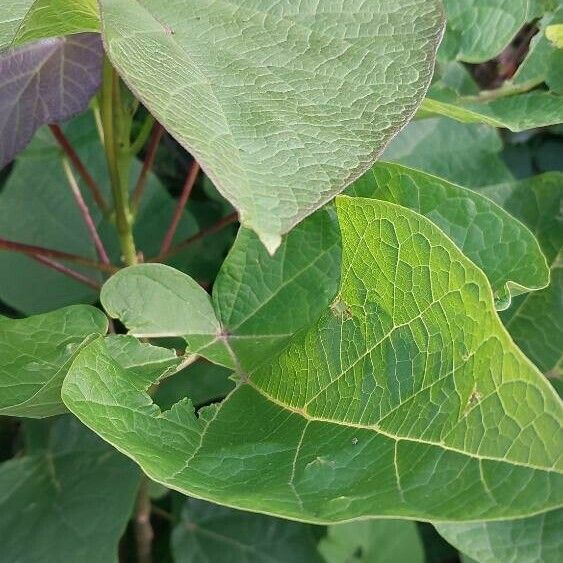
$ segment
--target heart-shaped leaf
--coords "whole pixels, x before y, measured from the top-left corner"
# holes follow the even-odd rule
[[[318,318],[293,336],[289,342],[250,371],[238,370],[239,386],[221,403],[195,412],[189,401],[181,401],[162,413],[134,376],[115,361],[101,338],[88,346],[76,358],[62,388],[63,399],[70,410],[111,444],[137,461],[151,478],[177,490],[222,504],[313,522],[333,522],[376,515],[439,520],[495,519],[531,515],[559,507],[563,501],[561,450],[562,404],[548,382],[514,345],[495,313],[492,294],[484,274],[431,222],[410,210],[382,201],[343,197],[336,200],[343,247],[340,289],[334,302]]]
[[[332,198],[372,164],[391,138],[412,116],[424,96],[433,71],[435,52],[443,30],[443,15],[439,0],[380,0],[344,2],[333,0],[314,3],[291,0],[275,5],[269,0],[222,1],[195,5],[187,0],[164,2],[160,0],[100,0],[104,39],[109,57],[128,85],[164,126],[196,157],[222,194],[239,210],[242,223],[256,232],[271,253],[280,245],[281,235]]]

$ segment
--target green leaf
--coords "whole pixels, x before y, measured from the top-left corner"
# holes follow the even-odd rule
[[[319,542],[319,549],[327,563],[387,563],[393,560],[402,562],[415,563],[424,563],[425,559],[423,545],[418,533],[416,523],[407,521],[393,520],[368,520],[364,521],[330,526],[327,537]]]
[[[503,145],[497,130],[487,125],[477,124],[465,124],[446,118],[429,118],[412,122],[393,139],[382,158],[388,161],[395,161],[410,167],[428,172],[455,183],[470,187],[477,187],[511,181],[513,177],[500,155]]]
[[[6,239],[72,253],[96,260],[97,254],[68,184],[61,161],[63,155],[47,128],[39,131],[34,140],[20,156],[0,195],[0,236]],[[0,296],[4,302],[25,314],[41,313],[75,303],[92,303],[98,298],[98,292],[23,255],[11,252],[1,252],[0,257]],[[155,255],[159,250],[162,238],[167,229],[175,207],[175,202],[152,173],[148,181],[134,230],[137,247],[148,257]],[[109,181],[104,153],[99,140],[93,116],[89,113],[72,120],[65,129],[65,134],[77,151],[81,159],[109,200]],[[114,263],[119,263],[121,254],[114,225],[104,217],[93,201],[90,193],[81,178],[77,177],[85,200],[88,205],[101,237]],[[198,232],[198,223],[189,213],[185,213],[179,228],[178,237],[186,238]],[[96,270],[75,268],[101,284],[103,277]],[[135,162],[131,170],[131,186],[135,184],[141,166],[140,162]]]
[[[88,431],[72,417],[64,417],[54,423],[45,449],[0,464],[0,535],[2,539],[1,553],[4,561],[23,563],[35,563],[43,561],[103,563],[117,562],[118,543],[132,511],[138,484],[138,470],[133,464]]]
[[[455,38],[457,59],[471,63],[485,62],[495,57],[508,46],[530,17],[529,9],[530,5],[530,0],[444,0],[448,18],[448,32]]]
[[[241,512],[189,498],[182,509],[181,520],[174,529],[172,536],[172,550],[175,561],[186,563],[200,563],[216,561],[223,563],[286,563],[289,559],[293,563],[322,563],[322,559],[318,553],[315,532],[313,526],[246,512]]]
[[[504,563],[508,561],[532,563],[560,563],[563,550],[563,537],[561,533],[563,526],[563,510],[559,509],[530,518],[503,522],[481,522],[462,524],[436,524],[436,528],[446,540],[479,563]]]
[[[514,345],[495,313],[492,294],[484,274],[432,223],[416,213],[387,202],[345,197],[336,199],[343,244],[340,290],[335,300],[318,318],[249,372],[238,371],[239,385],[222,403],[195,411],[187,399],[163,413],[140,387],[134,375],[120,368],[100,339],[84,349],[74,363],[63,385],[63,399],[70,410],[111,444],[134,459],[153,480],[192,496],[239,508],[313,522],[334,522],[370,516],[444,520],[495,519],[531,515],[559,507],[563,501],[561,454],[562,403],[545,379]]]
[[[547,38],[551,41],[554,46],[559,49],[563,48],[563,24],[559,24],[555,25],[552,25],[546,28],[546,34]]]
[[[560,320],[563,316],[563,269],[560,250],[563,245],[563,231],[560,211],[563,194],[563,174],[549,173],[520,182],[489,187],[481,190],[529,226],[538,238],[547,257],[552,265],[550,287],[533,295],[523,296],[516,300],[512,308],[504,312],[502,318],[513,339],[536,365],[551,378],[553,383],[561,382],[563,350],[563,330]],[[560,529],[563,511],[559,510],[527,519],[469,524],[441,524],[436,526],[447,540],[479,562],[529,561],[554,562],[559,560],[562,549]]]
[[[462,252],[485,272],[494,292],[497,309],[506,309],[510,304],[511,296],[544,288],[549,284],[549,270],[537,240],[527,228],[496,204],[472,190],[461,187],[425,173],[397,165],[380,163],[353,184],[346,192],[350,195],[379,199],[410,208],[431,220],[455,243]]]
[[[481,191],[531,228],[538,239],[551,267],[551,282],[549,287],[533,295],[523,296],[516,300],[513,306],[503,314],[502,318],[515,341],[531,360],[545,373],[552,377],[563,377],[563,329],[561,322],[563,315],[563,304],[561,297],[563,290],[563,261],[561,255],[563,244],[563,227],[561,213],[561,204],[563,200],[563,173],[548,173],[524,181],[485,188]]]
[[[121,320],[135,336],[147,338],[203,336],[213,338],[220,332],[220,326],[213,309],[209,295],[190,277],[170,267],[160,264],[143,264],[123,269],[113,276],[103,287],[100,298],[103,306],[110,316]]]
[[[38,418],[55,415],[66,411],[61,399],[60,390],[64,378],[72,362],[80,351],[91,339],[92,335],[103,335],[107,330],[107,319],[102,312],[92,307],[77,305],[49,313],[23,319],[12,319],[0,317],[0,391],[0,415],[21,416]]]
[[[483,123],[517,132],[539,127],[557,124],[563,122],[563,97],[550,92],[540,91],[491,99],[475,97],[460,97],[450,90],[438,87],[432,89],[422,105],[423,110],[432,114],[443,115],[467,123]]]
[[[100,30],[99,14],[96,0],[0,0],[0,51],[11,46],[41,39],[90,31],[95,32]]]
[[[548,36],[548,30],[552,24],[556,24],[563,23],[563,5],[553,14],[548,14],[541,22],[539,31],[532,41],[528,55],[518,69],[512,80],[512,84],[540,84],[546,81],[552,65],[552,56],[556,50],[555,46],[550,43]]]
[[[164,410],[170,409],[173,405],[186,396],[190,398],[196,408],[212,402],[221,401],[235,386],[230,377],[231,371],[223,367],[208,362],[203,359],[161,382],[155,395],[155,402]]]
[[[110,59],[136,95],[176,139],[199,161],[222,194],[240,211],[242,224],[254,230],[272,254],[279,246],[282,235],[345,188],[348,183],[371,166],[391,138],[411,118],[422,99],[432,76],[435,53],[443,29],[443,15],[439,0],[382,0],[343,2],[305,3],[295,0],[273,5],[270,0],[235,2],[220,1],[195,6],[187,0],[172,3],[159,0],[104,0],[100,1],[105,43]]]
[[[188,276],[162,265],[148,264],[125,269],[114,276],[104,285],[101,296],[102,303],[110,316],[119,318],[135,336],[182,336],[188,341],[188,351],[202,355],[213,361],[234,369],[238,364],[247,369],[277,349],[297,331],[313,322],[330,302],[337,290],[340,258],[340,240],[337,226],[328,211],[320,211],[307,219],[284,238],[282,246],[274,256],[270,256],[255,234],[243,227],[214,284],[213,307],[208,294]]]

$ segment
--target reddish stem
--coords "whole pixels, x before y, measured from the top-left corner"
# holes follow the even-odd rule
[[[96,203],[105,215],[109,214],[110,210],[97,184],[64,134],[61,128],[56,124],[48,125],[53,135],[79,174],[83,179],[90,190],[93,198]]]
[[[238,214],[236,212],[224,217],[212,225],[199,231],[197,234],[176,245],[172,246],[168,252],[163,255],[161,254],[148,260],[148,262],[159,262],[164,261],[184,250],[191,245],[199,241],[207,236],[218,232],[229,225],[238,222]]]
[[[174,212],[171,223],[167,231],[163,240],[159,254],[160,258],[169,252],[175,235],[186,205],[197,179],[200,169],[199,164],[194,160],[186,178],[182,191]]]
[[[94,289],[99,290],[101,287],[101,285],[90,278],[76,271],[66,267],[62,264],[51,259],[40,255],[31,256],[33,259],[47,266],[76,280],[89,286]]]
[[[118,268],[110,264],[106,264],[99,262],[80,256],[56,250],[15,242],[0,238],[0,249],[22,253],[33,258],[39,257],[57,259],[70,262],[89,268],[112,274],[118,271]]]
[[[138,209],[148,178],[150,172],[153,166],[156,156],[159,144],[164,133],[164,128],[159,123],[155,123],[153,129],[143,164],[143,166],[131,198],[132,205],[131,206],[134,211]]]
[[[87,228],[101,262],[105,264],[110,264],[109,258],[91,215],[89,209],[84,200],[70,166],[66,158],[63,158],[63,167],[68,180],[69,185]]]

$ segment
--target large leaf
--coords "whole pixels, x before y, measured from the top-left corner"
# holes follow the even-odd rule
[[[134,374],[123,370],[100,339],[86,347],[76,359],[63,385],[63,399],[71,411],[114,446],[136,460],[152,479],[193,496],[236,507],[314,522],[334,522],[365,516],[390,516],[442,520],[494,519],[530,515],[560,506],[563,500],[561,469],[561,402],[545,379],[514,345],[495,314],[492,293],[484,274],[433,224],[420,215],[390,203],[343,196],[336,201],[343,242],[342,279],[338,295],[319,317],[249,372],[238,371],[239,385],[221,404],[201,409],[197,417],[188,399],[161,413]]]
[[[387,563],[394,560],[407,563],[424,563],[425,559],[422,541],[418,533],[416,523],[407,521],[393,520],[368,520],[366,521],[335,525],[329,527],[327,536],[319,544],[319,549],[327,563]]]
[[[172,551],[176,563],[204,563],[216,561],[223,563],[287,563],[289,559],[293,563],[322,563],[323,560],[318,553],[314,527],[306,524],[297,523],[256,514],[241,512],[189,498],[184,505],[180,521],[174,529],[172,536]]]
[[[103,335],[107,330],[107,319],[102,312],[89,306],[72,306],[65,309],[24,319],[0,318],[0,415],[42,417],[54,415],[66,411],[60,396],[62,382],[73,360],[92,335]]]
[[[277,348],[298,330],[312,323],[330,302],[337,290],[340,259],[340,239],[337,226],[328,211],[320,211],[307,219],[287,236],[275,256],[270,256],[254,233],[246,229],[242,229],[214,284],[213,305],[207,293],[186,275],[161,265],[144,265],[123,270],[111,278],[104,286],[101,296],[102,303],[110,316],[119,318],[136,337],[181,336],[187,339],[189,351],[201,354],[216,362],[232,368],[238,365],[248,368]]]
[[[220,1],[195,5],[187,0],[101,0],[101,14],[107,54],[127,83],[160,122],[196,157],[222,194],[240,211],[242,224],[254,230],[272,253],[280,245],[282,235],[341,191],[347,184],[372,165],[390,139],[410,119],[424,95],[433,71],[435,52],[442,34],[443,16],[439,0],[385,0],[309,3],[293,0],[274,5],[270,0]]]
[[[99,31],[99,19],[96,0],[0,0],[0,52],[10,46],[40,39],[92,31]]]
[[[63,156],[49,131],[42,128],[27,149],[20,155],[4,188],[0,194],[0,236],[8,239],[97,259],[96,251],[70,189],[61,162]],[[97,291],[40,264],[28,257],[12,252],[0,252],[0,296],[3,301],[25,314],[41,313],[78,302],[93,303],[98,297]],[[157,253],[176,204],[154,176],[150,174],[134,230],[137,247],[148,257]],[[65,128],[65,133],[104,194],[109,199],[109,181],[104,153],[99,140],[92,114],[85,114],[71,121]],[[77,178],[82,187],[82,192],[111,259],[118,265],[121,255],[114,225],[103,217],[81,179]],[[178,230],[178,238],[194,235],[198,229],[198,223],[189,213],[185,213]],[[100,282],[104,279],[98,272],[82,268],[81,272]],[[131,171],[131,185],[135,183],[141,164],[135,161]]]
[[[27,145],[38,128],[43,124],[64,121],[85,110],[91,98],[99,88],[101,80],[102,58],[102,45],[98,34],[81,34],[76,36],[45,40],[12,50],[0,56],[0,169]]]
[[[393,139],[382,158],[388,161],[393,161],[434,174],[448,180],[471,188],[511,181],[513,177],[500,155],[503,146],[498,132],[490,126],[481,124],[466,124],[446,118],[429,118],[412,122]]]
[[[430,219],[455,242],[462,252],[484,271],[492,287],[498,309],[506,309],[510,304],[511,296],[547,287],[549,280],[549,270],[537,240],[529,230],[496,204],[472,190],[461,187],[431,175],[401,166],[381,163],[377,165],[351,186],[348,190],[349,195],[379,199],[408,207]]]
[[[480,563],[503,563],[510,561],[521,563],[560,563],[563,550],[563,537],[561,533],[563,526],[563,510],[557,510],[530,518],[505,522],[482,522],[462,524],[440,524],[436,526],[439,532],[453,545]]]
[[[22,563],[59,562],[117,563],[118,543],[133,509],[139,474],[137,468],[71,417],[65,417],[56,421],[50,431],[45,449],[0,464],[0,535],[2,539],[0,550],[2,561]]]

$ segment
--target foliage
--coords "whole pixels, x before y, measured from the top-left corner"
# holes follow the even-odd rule
[[[563,334],[562,216],[563,170],[563,4],[558,0],[376,0],[163,2],[155,0],[0,0],[0,521],[0,561],[279,562],[375,563],[389,560],[444,563],[453,557],[485,563],[560,561],[563,494],[562,446]]]

